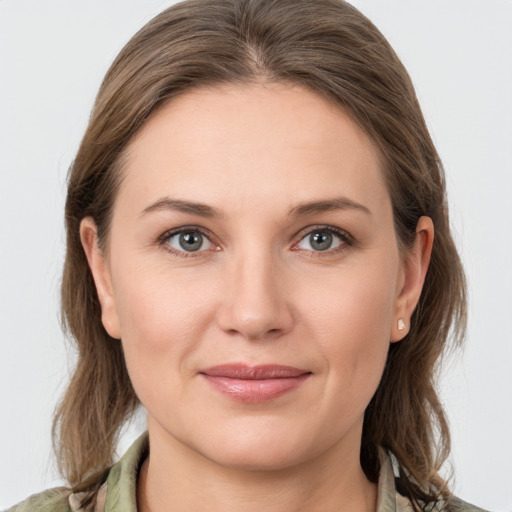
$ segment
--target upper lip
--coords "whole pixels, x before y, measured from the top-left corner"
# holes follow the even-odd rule
[[[298,377],[305,374],[312,373],[306,370],[284,365],[271,364],[252,366],[240,363],[228,364],[215,366],[203,369],[198,372],[212,377],[221,377],[246,380],[259,380]]]

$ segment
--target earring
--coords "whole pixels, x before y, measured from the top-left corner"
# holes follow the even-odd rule
[[[398,330],[401,331],[405,330],[406,327],[405,322],[403,318],[400,318],[398,321]]]

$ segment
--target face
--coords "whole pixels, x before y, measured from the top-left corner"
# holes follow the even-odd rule
[[[371,141],[346,114],[302,87],[274,84],[193,90],[169,103],[146,124],[129,147],[119,194],[115,201],[108,247],[104,255],[96,247],[92,220],[82,221],[81,235],[102,303],[102,321],[110,335],[121,340],[134,389],[147,411],[150,434],[224,466],[263,469],[288,467],[327,454],[359,453],[363,413],[380,381],[390,342],[397,341],[408,332],[397,328],[399,317],[408,320],[417,300],[426,268],[424,243],[409,259],[400,256],[393,225],[392,208],[378,153]]]

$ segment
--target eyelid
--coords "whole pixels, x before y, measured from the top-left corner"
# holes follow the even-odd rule
[[[167,230],[158,237],[157,242],[160,245],[169,252],[180,257],[197,257],[203,255],[203,253],[210,251],[217,251],[221,250],[219,244],[212,240],[212,235],[202,227],[193,225],[188,225]],[[198,232],[207,239],[214,248],[204,249],[206,250],[190,251],[180,250],[167,243],[171,238],[185,232]]]
[[[346,231],[340,228],[334,226],[322,224],[311,225],[301,229],[294,237],[296,240],[292,245],[291,249],[295,251],[308,252],[320,257],[334,254],[342,251],[348,247],[355,245],[355,239]],[[182,257],[198,257],[209,251],[222,251],[220,245],[214,241],[213,237],[209,231],[199,226],[193,225],[187,225],[170,229],[161,234],[157,239],[157,243],[173,254]],[[196,231],[206,238],[215,248],[196,251],[182,251],[171,246],[167,243],[169,239],[181,233],[192,231]],[[297,248],[295,247],[307,236],[312,234],[315,231],[328,231],[340,239],[342,243],[333,249],[328,249],[324,251],[315,251]]]
[[[351,246],[355,245],[355,239],[346,231],[335,226],[318,224],[320,225],[312,225],[302,229],[296,236],[297,241],[293,243],[292,250],[309,252],[319,256],[326,255],[331,255],[340,251],[344,250],[347,246]],[[316,231],[326,231],[338,237],[342,243],[337,247],[333,249],[328,249],[324,251],[315,251],[300,249],[301,248],[294,249],[300,242]]]

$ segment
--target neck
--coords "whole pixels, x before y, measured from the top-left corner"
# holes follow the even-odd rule
[[[225,512],[235,510],[243,510],[249,512],[300,512],[335,512],[376,512],[377,486],[366,479],[359,462],[359,445],[354,449],[350,444],[320,455],[312,460],[283,469],[269,471],[238,469],[221,466],[175,440],[162,439],[161,433],[152,433],[150,428],[150,455],[143,464],[139,477],[137,495],[139,512],[194,510],[198,512]]]

